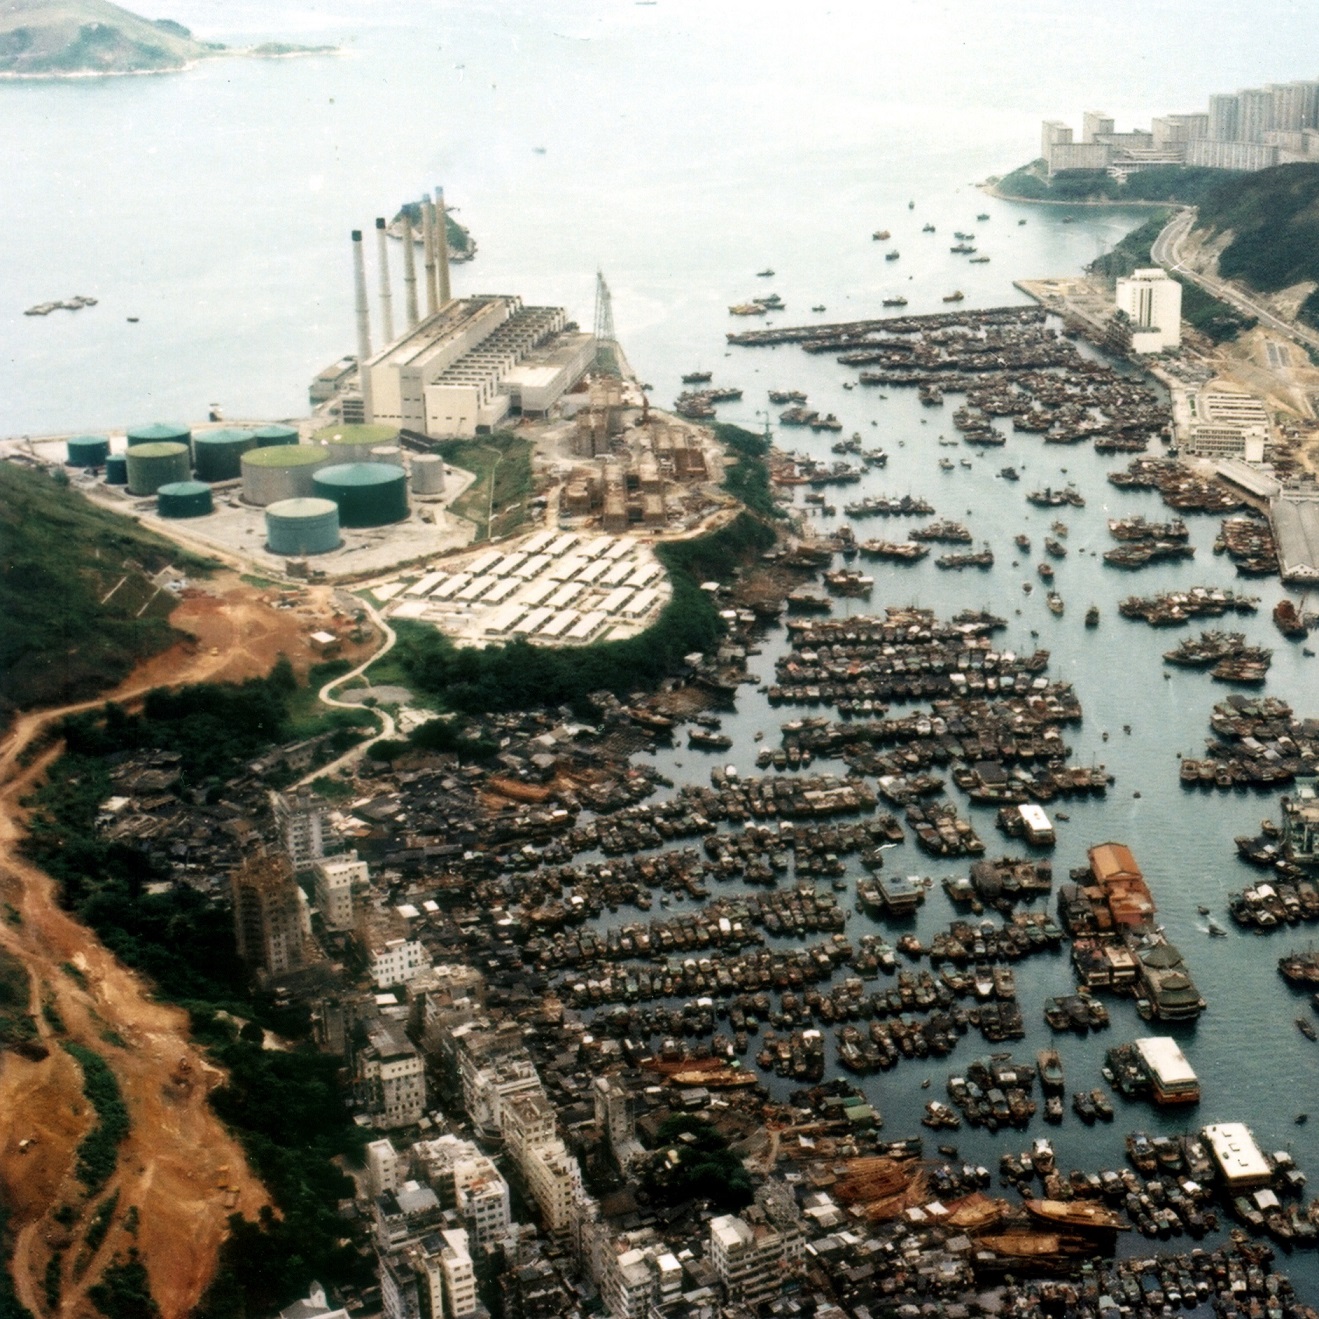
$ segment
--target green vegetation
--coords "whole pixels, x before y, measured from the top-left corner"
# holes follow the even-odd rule
[[[449,716],[436,718],[414,728],[408,735],[409,744],[430,751],[455,754],[465,761],[479,761],[492,759],[499,753],[499,746],[494,740],[468,734],[469,721],[460,717]]]
[[[0,615],[6,622],[0,630],[0,731],[17,710],[89,698],[124,679],[139,660],[163,650],[180,637],[167,622],[176,597],[151,585],[148,575],[171,563],[199,572],[205,565],[124,518],[98,508],[77,493],[63,488],[42,473],[0,462]]]
[[[770,440],[730,423],[716,423],[713,428],[717,440],[738,457],[738,461],[726,469],[723,487],[749,509],[763,517],[779,519],[787,517],[785,511],[773,500],[766,459],[770,448]]]
[[[63,1047],[81,1066],[83,1073],[83,1088],[97,1115],[97,1122],[81,1141],[77,1149],[75,1174],[85,1186],[89,1197],[97,1193],[113,1173],[118,1160],[118,1147],[129,1132],[129,1117],[115,1076],[103,1059],[91,1049],[73,1042],[64,1042]]]
[[[339,1061],[308,1047],[288,1052],[262,1049],[259,1044],[231,1035],[226,1042],[212,1045],[211,1055],[230,1072],[228,1082],[211,1096],[216,1113],[238,1134],[253,1165],[279,1206],[282,1218],[265,1211],[255,1224],[235,1216],[230,1219],[231,1235],[222,1249],[219,1274],[199,1313],[207,1319],[231,1319],[273,1313],[305,1290],[312,1277],[332,1284],[361,1283],[370,1272],[352,1247],[339,1244],[346,1231],[337,1214],[338,1200],[354,1195],[353,1183],[331,1160],[343,1155],[360,1164],[367,1134],[349,1120],[338,1090]],[[213,1018],[202,1030],[216,1036],[226,1024]]]
[[[148,1273],[134,1248],[125,1261],[115,1260],[105,1271],[100,1281],[88,1290],[88,1296],[107,1319],[159,1319],[160,1311],[150,1291]]]
[[[444,441],[436,447],[447,464],[474,473],[476,480],[450,506],[450,511],[472,522],[476,528],[476,540],[495,539],[509,534],[528,519],[527,503],[533,492],[531,461],[533,446],[529,441],[509,432],[498,432],[482,439]]]
[[[1230,305],[1214,297],[1188,278],[1173,274],[1183,288],[1182,316],[1185,321],[1217,343],[1233,339],[1254,326],[1255,319],[1244,316]],[[1090,265],[1089,270],[1104,277],[1111,286],[1137,269],[1149,265],[1152,246],[1172,212],[1160,210],[1118,242],[1111,251],[1098,258]]]
[[[1140,171],[1129,176],[1124,183],[1100,171],[1071,171],[1051,176],[1046,173],[1045,161],[1041,157],[998,181],[996,188],[1003,196],[1026,201],[1137,203],[1170,202],[1194,205],[1229,178],[1243,177],[1234,172],[1204,167],[1172,165]]]
[[[0,1201],[0,1316],[15,1319],[34,1319],[31,1311],[21,1304],[15,1290],[12,1275],[9,1267],[14,1245],[13,1238],[8,1226],[8,1212],[4,1204]]]
[[[88,1226],[84,1239],[85,1245],[89,1256],[94,1255],[104,1241],[108,1233],[119,1198],[119,1193],[117,1189],[99,1205]]]
[[[411,686],[434,697],[449,710],[475,714],[578,702],[593,691],[608,690],[621,695],[655,683],[673,672],[687,654],[711,650],[723,630],[718,614],[699,582],[726,579],[739,562],[773,544],[774,532],[745,512],[727,527],[701,539],[658,546],[655,552],[669,572],[673,594],[655,624],[634,638],[559,649],[536,646],[524,640],[482,649],[458,647],[430,626],[399,622],[396,660]]]
[[[1231,179],[1205,197],[1199,208],[1197,226],[1213,235],[1231,230],[1233,239],[1220,255],[1219,270],[1224,279],[1241,278],[1262,292],[1274,292],[1303,281],[1319,281],[1319,165],[1296,164],[1278,166]],[[1302,306],[1299,318],[1312,326],[1319,326],[1319,293],[1312,293]]]
[[[44,1299],[49,1310],[55,1313],[59,1308],[62,1290],[62,1274],[63,1252],[58,1250],[53,1252],[47,1262],[43,1282]]]
[[[196,41],[187,28],[169,20],[150,21],[103,0],[10,0],[0,14],[0,73],[34,77],[67,74],[100,74],[178,70],[200,57],[223,51],[224,46]]]
[[[446,208],[445,215],[447,240],[451,256],[455,259],[469,259],[475,254],[475,244],[468,229],[458,223],[451,212]],[[422,207],[420,202],[409,202],[403,206],[394,218],[396,222],[404,213],[408,215],[414,228],[414,234],[420,234]]]
[[[330,1160],[339,1154],[359,1161],[364,1136],[345,1111],[338,1088],[337,1061],[295,1041],[306,1037],[308,1021],[253,992],[235,952],[231,916],[187,885],[149,896],[143,889],[157,876],[139,851],[101,838],[95,827],[98,805],[113,791],[106,757],[125,751],[164,748],[181,751],[185,787],[203,790],[223,782],[294,729],[294,711],[305,696],[287,664],[278,664],[268,678],[235,685],[202,685],[177,693],[153,692],[137,716],[111,705],[66,721],[66,750],[33,797],[28,854],[59,883],[62,901],[126,963],[152,977],[162,995],[188,1007],[194,1035],[230,1073],[230,1081],[211,1096],[217,1112],[241,1141],[279,1208],[254,1225],[234,1217],[217,1278],[202,1312],[216,1319],[271,1313],[305,1291],[313,1276],[331,1285],[361,1285],[367,1278],[355,1249],[339,1245],[346,1231],[336,1214],[338,1200],[352,1194],[351,1184]],[[98,1101],[109,1070],[97,1053],[67,1046],[83,1065],[86,1089],[98,1112],[98,1125],[79,1148],[79,1177],[104,1179],[114,1164],[114,1127]],[[140,1267],[132,1258],[106,1277],[95,1303],[108,1315],[148,1313],[133,1307]],[[288,1051],[265,1051],[256,1042],[265,1026],[296,1042]],[[221,1009],[253,1023],[252,1039],[241,1039]],[[330,722],[351,740],[356,733]]]
[[[740,1158],[730,1150],[728,1141],[706,1120],[692,1115],[675,1115],[664,1121],[657,1134],[657,1150],[641,1172],[640,1183],[653,1202],[674,1205],[693,1199],[708,1199],[717,1212],[736,1212],[752,1201],[753,1190],[750,1178]]]
[[[22,960],[0,948],[0,1048],[34,1039],[37,1033],[36,1022],[29,1010],[31,1001],[31,983]]]

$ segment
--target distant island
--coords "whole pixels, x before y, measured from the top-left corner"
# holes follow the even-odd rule
[[[231,48],[219,43],[198,41],[185,26],[168,19],[148,20],[105,0],[8,0],[0,10],[0,77],[15,78],[79,77],[168,72],[184,69],[203,58],[237,55],[268,58],[331,52],[336,48],[328,46],[304,47],[276,41],[248,49]]]

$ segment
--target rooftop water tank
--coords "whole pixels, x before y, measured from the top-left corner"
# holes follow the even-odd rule
[[[196,435],[193,446],[196,475],[200,480],[211,482],[234,480],[241,475],[241,455],[260,444],[256,432],[230,428],[224,428]]]
[[[408,516],[407,477],[402,467],[390,464],[352,463],[326,467],[317,472],[313,478],[316,495],[334,500],[339,508],[340,525],[346,527],[376,527],[399,521]]]
[[[289,556],[299,556],[326,553],[340,545],[339,510],[334,500],[319,498],[297,498],[279,501],[268,506],[265,515],[268,548],[274,553]]]
[[[162,485],[188,481],[191,473],[188,445],[180,442],[138,443],[126,453],[128,490],[131,494],[139,496],[155,495]]]
[[[314,494],[313,474],[328,461],[324,449],[318,446],[267,446],[249,450],[241,456],[244,501],[264,507],[280,500],[308,497]]]
[[[112,454],[107,457],[105,463],[105,480],[107,485],[126,485],[128,480],[126,454]]]
[[[422,498],[434,498],[442,495],[445,487],[445,465],[443,460],[438,454],[413,454],[411,461],[411,485],[413,494]]]
[[[109,441],[107,437],[91,435],[70,437],[67,443],[67,461],[70,466],[89,468],[103,466],[109,453]]]
[[[157,492],[157,511],[162,518],[190,518],[208,515],[214,510],[210,485],[200,481],[182,481],[161,486]]]

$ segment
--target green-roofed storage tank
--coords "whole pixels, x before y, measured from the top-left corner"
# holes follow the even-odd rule
[[[192,435],[188,427],[170,423],[156,422],[132,428],[126,432],[127,444],[129,448],[148,443],[182,443],[191,449]]]
[[[241,456],[244,501],[263,507],[283,499],[311,497],[314,493],[313,474],[329,461],[325,450],[319,446],[299,445],[295,446],[271,446],[252,449]]]
[[[241,474],[241,458],[244,453],[260,444],[255,432],[230,428],[224,428],[196,435],[193,446],[196,475],[201,481],[216,482],[237,479]]]
[[[268,506],[265,514],[268,548],[274,553],[290,556],[298,556],[324,553],[337,548],[340,542],[338,505],[332,500],[319,498],[299,498],[279,501]]]
[[[157,492],[157,511],[162,518],[190,518],[208,515],[214,510],[210,485],[200,481],[182,481],[161,486]]]
[[[325,467],[314,475],[314,490],[318,496],[334,500],[339,507],[340,526],[362,528],[386,525],[406,518],[408,514],[407,478],[404,469],[398,465],[373,463],[351,463]]]
[[[139,496],[155,495],[162,485],[188,481],[191,473],[188,446],[179,442],[140,443],[129,449],[126,456],[129,493]]]
[[[103,466],[109,454],[109,440],[105,436],[83,435],[70,438],[67,442],[67,461],[70,466],[89,468]]]
[[[263,447],[286,445],[295,445],[299,443],[299,433],[297,428],[277,423],[271,423],[258,428],[253,433],[256,438],[258,446]]]
[[[116,455],[112,454],[106,458],[105,467],[105,480],[107,485],[126,485],[128,480],[126,455],[122,454]]]

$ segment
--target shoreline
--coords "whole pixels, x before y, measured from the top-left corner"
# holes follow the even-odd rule
[[[325,46],[263,52],[260,47],[226,48],[209,51],[179,65],[161,68],[52,71],[33,72],[0,71],[0,82],[74,81],[107,78],[165,76],[189,72],[214,59],[227,58],[242,58],[271,60],[333,55],[342,56],[345,52],[341,46]]]
[[[1004,192],[994,183],[983,181],[974,186],[997,199],[1032,205],[1104,208],[1164,208],[1184,209],[1186,204],[1173,201],[1163,201],[1144,199],[1123,200],[1102,198],[1081,200],[1070,200],[1046,198],[1028,198]]]

